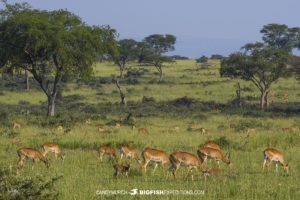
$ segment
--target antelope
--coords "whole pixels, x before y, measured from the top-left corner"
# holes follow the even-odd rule
[[[120,128],[121,126],[121,124],[117,123],[115,124],[115,128]]]
[[[187,130],[189,131],[193,131],[197,129],[194,124],[189,124]]]
[[[187,178],[194,168],[198,169],[200,172],[202,169],[202,162],[194,155],[190,153],[186,152],[173,152],[169,157],[169,158],[171,165],[170,169],[172,172],[175,179],[177,170],[181,167],[179,166],[182,165],[188,166],[188,172],[185,178]],[[192,176],[192,181],[193,179],[193,174]]]
[[[203,135],[206,133],[206,129],[201,127],[199,130],[202,136]]]
[[[220,169],[220,161],[222,161],[228,165],[231,169],[230,154],[231,153],[228,153],[224,154],[224,152],[218,149],[211,148],[207,147],[204,147],[197,150],[197,153],[199,157],[203,162],[203,163],[209,158],[211,158],[217,161],[219,167]]]
[[[64,128],[60,125],[59,124],[56,128],[57,131],[62,131],[63,129]]]
[[[160,164],[161,162],[163,169],[165,164],[169,164],[169,159],[168,154],[164,151],[156,149],[148,148],[147,148],[143,150],[142,154],[141,154],[144,161],[142,167],[145,171],[146,172],[147,165],[148,165],[150,161],[155,162],[155,166],[152,173],[154,174],[155,171],[158,165],[159,162]]]
[[[17,152],[19,159],[17,163],[17,169],[16,173],[17,175],[19,174],[19,170],[22,169],[23,165],[25,159],[32,159],[34,164],[37,161],[41,161],[45,164],[47,168],[49,167],[49,163],[47,159],[44,157],[42,153],[34,149],[30,148],[20,148]],[[32,167],[33,169],[33,166]]]
[[[121,161],[124,155],[126,160],[128,158],[126,157],[131,157],[135,159],[135,161],[136,159],[138,163],[141,163],[141,159],[138,157],[137,152],[135,148],[130,146],[131,145],[125,144],[121,146],[120,150],[120,154],[122,155],[120,157]]]
[[[119,164],[115,164],[114,166],[113,164],[113,167],[115,170],[114,176],[117,177],[119,174],[124,175],[128,178],[128,174],[130,169],[130,165],[128,165],[124,166]]]
[[[256,128],[248,128],[247,130],[247,134],[252,133],[256,133]]]
[[[45,143],[47,144],[43,144],[42,147],[44,151],[43,154],[44,158],[48,152],[53,152],[55,155],[56,160],[59,156],[63,161],[64,159],[64,154],[61,150],[59,146],[59,145],[51,143]]]
[[[85,120],[85,124],[86,124],[90,125],[91,123],[91,119],[89,118]]]
[[[103,157],[103,155],[105,155],[106,154],[110,156],[110,159],[115,158],[116,161],[117,159],[117,150],[115,148],[107,146],[100,146],[98,149],[98,151],[99,155],[98,160],[102,161]]]
[[[13,125],[13,129],[20,129],[21,128],[21,124],[16,122],[14,122]]]
[[[176,125],[172,128],[176,131],[179,131],[180,130],[180,126]]]
[[[263,167],[263,172],[264,170],[266,163],[268,168],[269,167],[272,161],[276,162],[276,173],[278,173],[278,163],[280,163],[283,168],[286,174],[289,171],[288,164],[285,163],[284,160],[283,154],[277,150],[273,148],[268,148],[263,151],[264,158]]]
[[[98,129],[97,129],[99,132],[103,132],[108,131],[103,127],[98,127]]]
[[[282,128],[282,131],[287,132],[293,133],[297,131],[297,128],[295,127],[285,127],[287,128]]]
[[[203,146],[203,148],[207,148],[205,147],[219,150],[221,150],[220,146],[217,144],[213,142],[209,141],[207,141]]]
[[[139,134],[142,134],[149,135],[149,133],[147,129],[145,128],[139,128],[138,131]]]
[[[207,179],[207,177],[212,176],[218,176],[222,174],[224,172],[220,169],[212,168],[214,169],[206,169],[202,170],[202,172],[204,176],[205,182]]]

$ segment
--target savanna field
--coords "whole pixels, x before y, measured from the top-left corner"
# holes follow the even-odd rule
[[[120,84],[126,95],[127,107],[119,106],[119,90],[111,79],[119,75],[118,67],[110,63],[100,63],[94,66],[95,70],[92,80],[86,81],[81,80],[65,83],[61,94],[57,100],[56,111],[57,115],[53,118],[46,118],[46,97],[32,78],[30,91],[25,90],[22,78],[12,81],[1,79],[0,108],[1,131],[0,136],[0,167],[15,176],[16,164],[18,160],[17,151],[20,147],[29,147],[41,150],[41,145],[47,142],[59,143],[65,154],[65,161],[57,160],[51,152],[47,156],[50,160],[50,169],[46,168],[43,163],[37,163],[31,170],[32,162],[27,160],[17,179],[41,176],[45,181],[58,177],[53,186],[58,195],[58,199],[70,200],[101,199],[208,199],[262,199],[269,200],[300,199],[300,129],[299,107],[300,93],[299,82],[293,78],[281,78],[272,86],[270,96],[270,108],[266,111],[259,111],[259,92],[253,84],[238,79],[221,78],[219,74],[220,63],[216,60],[210,60],[208,69],[197,66],[194,60],[183,60],[163,66],[164,78],[162,82],[158,82],[159,76],[153,66],[140,66],[134,63],[128,64],[127,74]],[[221,145],[225,152],[231,152],[232,171],[226,164],[221,163],[222,175],[209,177],[205,182],[202,173],[193,170],[195,181],[183,178],[187,171],[186,167],[180,167],[176,181],[171,176],[166,178],[167,170],[159,166],[154,175],[150,174],[154,165],[149,165],[147,173],[143,172],[135,160],[121,160],[122,164],[128,163],[132,166],[128,178],[122,177],[114,178],[113,162],[106,155],[101,163],[98,159],[96,149],[101,145],[109,145],[118,148],[125,143],[137,148],[139,156],[144,148],[151,147],[163,150],[170,154],[176,151],[186,151],[194,154],[209,139]],[[96,195],[97,190],[124,190],[129,191],[135,188],[149,190],[204,190],[204,195],[170,195],[166,196],[154,195],[145,196],[115,195]],[[280,165],[278,176],[275,172],[275,165],[267,172],[262,172],[263,150],[268,147],[274,147],[282,152],[291,170],[287,176]],[[238,108],[232,103],[235,98],[235,85],[239,81],[241,85],[242,107]],[[146,128],[150,134],[138,134],[138,128]],[[204,166],[217,168],[216,162],[207,162]],[[13,129],[13,122],[21,123],[21,128]],[[197,130],[202,127],[206,129],[206,134],[202,135]],[[248,128],[257,130],[247,133]],[[192,124],[195,130],[187,129]],[[98,127],[106,130],[100,133]],[[91,120],[90,124],[85,123],[87,119]],[[58,130],[57,126],[62,126],[62,130]]]

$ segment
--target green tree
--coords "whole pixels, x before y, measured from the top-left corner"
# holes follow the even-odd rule
[[[230,55],[228,59],[226,59],[221,62],[221,66],[220,73],[222,77],[229,77],[240,78],[247,81],[251,81],[259,90],[261,94],[260,99],[260,107],[262,110],[268,107],[268,95],[270,91],[272,83],[276,81],[279,78],[288,75],[287,64],[288,59],[290,55],[285,50],[273,48],[268,47],[261,43],[256,43],[254,44],[248,44],[244,46],[244,52],[234,53]]]
[[[274,48],[276,48],[291,52],[293,48],[299,48],[300,40],[300,28],[296,27],[290,28],[287,25],[283,24],[268,24],[263,27],[260,32],[264,35],[263,36],[262,38],[265,43]]]
[[[1,10],[0,33],[0,67],[21,68],[31,73],[47,97],[48,101],[48,116],[55,116],[55,100],[61,83],[62,77],[68,77],[68,79],[77,78],[87,78],[91,76],[93,70],[92,65],[95,61],[107,53],[112,54],[116,52],[116,47],[115,43],[116,31],[107,26],[105,27],[90,26],[86,25],[79,17],[65,10],[47,11],[28,8],[20,9],[18,4],[13,6],[6,4],[5,10]],[[10,9],[13,7],[19,9]]]
[[[119,66],[120,72],[120,78],[123,78],[125,67],[128,62],[137,60],[138,56],[138,42],[132,39],[124,39],[119,41],[118,41],[117,45],[119,53],[113,58],[116,65],[117,64]]]
[[[199,57],[201,58],[196,59],[196,63],[207,63],[208,61],[208,57],[204,56]]]
[[[162,67],[164,62],[171,62],[172,60],[170,57],[163,55],[168,52],[175,50],[176,37],[172,35],[168,34],[164,35],[158,34],[154,34],[144,38],[144,39],[140,45],[139,45],[141,50],[142,50],[140,54],[140,62],[143,62],[152,64],[155,66],[159,73],[160,77],[159,81],[162,81],[163,77],[163,72]]]

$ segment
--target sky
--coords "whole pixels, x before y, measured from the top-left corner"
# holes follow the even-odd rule
[[[270,23],[286,24],[290,27],[300,27],[300,0],[192,0],[26,0],[34,8],[50,10],[61,9],[66,9],[78,15],[89,25],[109,25],[119,33],[119,39],[130,38],[137,40],[141,40],[145,37],[152,34],[173,34],[177,39],[175,50],[168,55],[177,55],[186,56],[192,58],[197,58],[203,55],[209,56],[213,54],[220,54],[225,56],[237,51],[246,43],[260,41],[261,37],[260,31],[263,26]],[[18,0],[8,0],[8,3],[25,2]]]

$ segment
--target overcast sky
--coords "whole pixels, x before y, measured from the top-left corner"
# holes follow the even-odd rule
[[[290,27],[300,27],[300,0],[27,0],[27,2],[35,8],[51,10],[56,9],[66,9],[78,15],[86,22],[91,25],[109,25],[117,30],[121,39],[126,38],[131,38],[140,40],[146,36],[156,33],[165,34],[174,34],[177,38],[176,50],[170,54],[177,54],[194,58],[204,55],[218,54],[227,55],[235,51],[248,42],[254,42],[261,39],[260,29],[266,24],[273,23],[282,23],[286,24]],[[25,1],[13,0],[8,0],[9,3],[20,2]]]

